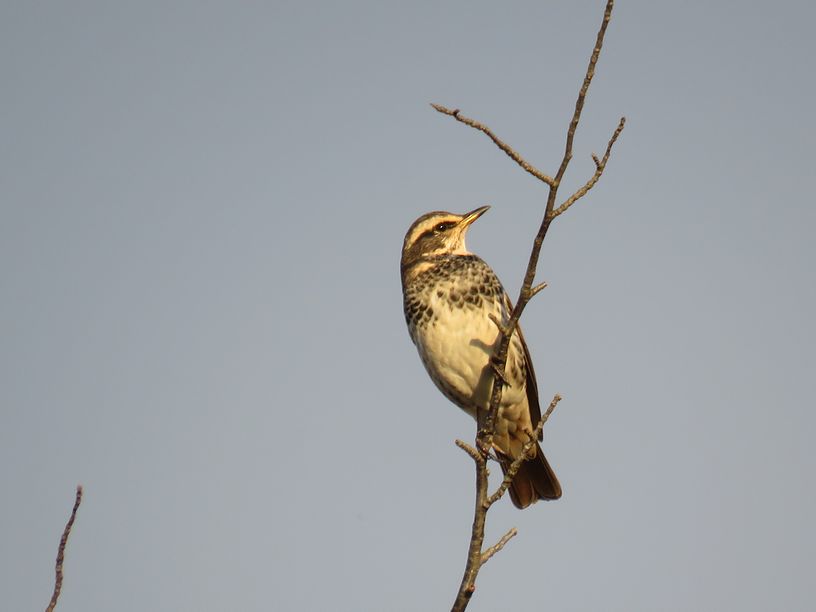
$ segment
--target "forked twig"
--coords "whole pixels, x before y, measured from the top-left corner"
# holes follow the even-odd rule
[[[553,218],[558,216],[564,212],[576,201],[582,197],[597,183],[604,171],[610,156],[612,148],[624,127],[626,119],[622,116],[617,127],[609,141],[603,158],[599,160],[597,156],[593,154],[592,157],[596,167],[595,172],[585,184],[569,197],[566,201],[553,211]]]

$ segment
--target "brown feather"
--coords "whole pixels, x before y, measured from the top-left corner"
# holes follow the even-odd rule
[[[538,444],[535,445],[536,456],[522,463],[509,488],[510,497],[516,507],[522,509],[541,499],[546,500],[552,500],[559,499],[563,493],[557,478]],[[508,470],[513,460],[503,454],[498,454],[503,474]]]
[[[535,448],[535,456],[525,461],[521,466],[509,488],[511,499],[516,507],[523,509],[540,499],[549,500],[559,499],[562,494],[561,486],[554,472],[537,442]],[[534,429],[541,420],[541,412],[536,377],[528,347],[519,325],[516,329],[523,348],[526,369],[526,390],[531,424]],[[512,458],[499,454],[503,473],[507,470],[512,462]],[[505,293],[505,304],[511,314],[513,307],[510,298]],[[543,431],[538,436],[539,441],[543,439]]]

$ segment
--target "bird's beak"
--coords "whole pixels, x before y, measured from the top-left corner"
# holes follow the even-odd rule
[[[463,227],[467,227],[476,220],[484,214],[490,207],[489,205],[485,205],[474,210],[470,212],[465,215],[460,223]]]

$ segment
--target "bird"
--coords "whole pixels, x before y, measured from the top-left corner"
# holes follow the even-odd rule
[[[478,421],[478,414],[488,409],[495,376],[491,359],[501,339],[496,321],[507,324],[513,309],[511,301],[494,271],[485,261],[467,249],[465,240],[469,227],[491,207],[483,206],[464,214],[436,211],[423,214],[412,223],[404,238],[400,265],[404,312],[409,334],[432,381],[447,398]],[[503,375],[505,384],[494,427],[493,449],[505,474],[515,458],[520,457],[541,418],[537,384],[529,351],[520,327],[516,326],[510,341],[507,360]],[[513,505],[522,509],[539,500],[555,500],[562,496],[561,485],[537,442],[543,438],[540,432],[508,488]]]

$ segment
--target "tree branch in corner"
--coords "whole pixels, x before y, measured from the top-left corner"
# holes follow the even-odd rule
[[[52,612],[55,608],[61,592],[63,577],[63,567],[65,550],[76,516],[77,512],[82,500],[83,490],[80,484],[76,490],[76,495],[74,505],[67,523],[65,527],[59,544],[55,567],[55,581],[53,593],[49,604],[46,609],[46,612]]]

